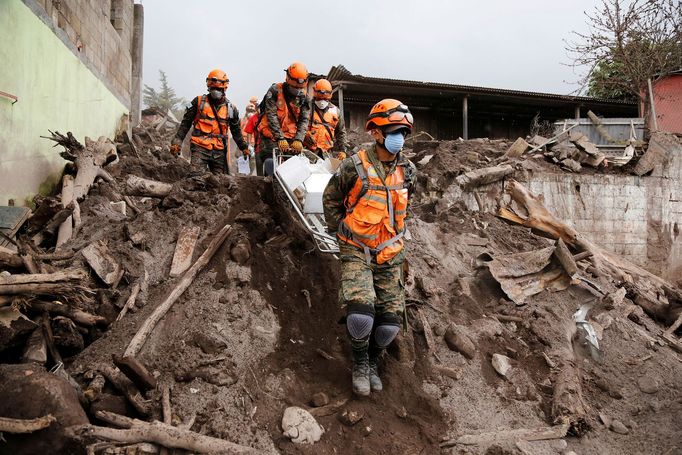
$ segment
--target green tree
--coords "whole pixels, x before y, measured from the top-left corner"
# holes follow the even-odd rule
[[[159,74],[160,90],[157,90],[145,84],[143,92],[143,101],[146,108],[156,107],[166,112],[172,112],[177,116],[179,110],[186,103],[185,99],[177,96],[174,89],[169,85],[167,77],[164,71],[159,70]]]
[[[627,75],[623,73],[622,65],[616,62],[612,62],[602,61],[596,65],[589,78],[587,85],[587,96],[605,99],[628,100],[635,101],[637,98],[630,92],[623,89],[621,85],[615,85],[610,82],[613,80],[626,81],[627,85],[632,85],[632,81],[627,81]]]
[[[587,69],[582,80],[583,87],[588,87],[588,93],[609,98],[624,98],[645,101],[647,79],[654,81],[682,68],[682,6],[678,0],[602,0],[592,13],[586,13],[589,30],[587,33],[574,33],[575,41],[567,43],[566,48],[573,60],[575,66]]]

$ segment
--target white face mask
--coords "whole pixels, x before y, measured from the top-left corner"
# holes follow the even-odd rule
[[[323,110],[324,109],[328,106],[329,102],[326,100],[317,100],[316,99],[315,104],[318,108]]]

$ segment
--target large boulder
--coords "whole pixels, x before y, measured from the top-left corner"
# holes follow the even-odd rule
[[[5,443],[0,442],[0,453],[10,453],[14,455],[60,453],[78,454],[83,452],[79,445],[71,441],[65,434],[65,429],[70,426],[90,423],[78,400],[77,394],[71,385],[64,379],[46,371],[41,367],[26,364],[16,365],[5,364],[0,366],[0,384],[2,384],[2,400],[0,400],[0,416],[21,419],[30,419],[52,414],[57,420],[47,428],[31,434],[4,434]]]

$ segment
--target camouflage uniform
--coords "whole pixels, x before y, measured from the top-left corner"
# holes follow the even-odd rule
[[[341,267],[341,284],[339,294],[340,301],[346,307],[348,329],[355,359],[369,355],[370,368],[376,368],[377,358],[393,339],[397,333],[404,317],[404,307],[405,301],[403,267],[405,248],[390,260],[382,264],[377,264],[375,257],[368,265],[363,249],[339,240]],[[335,234],[346,213],[344,201],[356,182],[358,175],[351,158],[346,158],[330,181],[323,194],[324,214],[330,233]],[[392,162],[385,164],[379,161],[374,147],[367,150],[368,158],[377,171],[382,180],[395,171],[398,165],[403,167],[408,187],[408,194],[412,193],[416,168],[411,162],[400,155]],[[354,329],[351,316],[360,321],[358,330]],[[391,327],[388,336],[386,328]],[[371,331],[364,332],[371,326]]]
[[[260,142],[259,151],[256,156],[257,170],[258,175],[263,175],[263,165],[266,159],[271,158],[272,150],[277,147],[277,141],[284,138],[280,126],[280,122],[277,113],[277,84],[273,84],[268,90],[262,103],[264,111],[262,115],[267,116],[269,127],[273,134],[273,138],[268,138],[261,135]],[[304,94],[300,96],[294,96],[289,94],[285,82],[282,86],[284,97],[287,103],[300,108],[300,114],[297,120],[297,133],[291,141],[296,140],[303,141],[307,132],[310,118],[311,103],[311,99]]]
[[[229,169],[227,164],[228,138],[226,131],[225,141],[223,139],[224,148],[219,150],[208,150],[194,143],[190,143],[191,163],[199,173],[209,172],[216,173],[229,173]],[[249,147],[243,137],[240,122],[238,109],[224,97],[216,104],[209,95],[205,95],[209,103],[215,107],[217,111],[224,102],[228,102],[228,124],[234,140],[241,151]],[[190,104],[186,108],[183,118],[179,126],[175,136],[182,143],[197,117],[198,103],[198,97],[195,97]]]

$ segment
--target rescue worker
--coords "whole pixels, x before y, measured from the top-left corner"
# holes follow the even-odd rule
[[[260,151],[256,157],[258,175],[263,175],[263,164],[268,161],[268,174],[272,173],[271,153],[275,147],[283,154],[299,154],[303,148],[303,143],[308,127],[310,116],[310,100],[307,95],[308,70],[302,62],[293,62],[285,71],[286,75],[285,82],[273,84],[267,92],[262,102],[262,113],[257,130],[260,136],[258,140]]]
[[[349,147],[346,136],[344,121],[339,109],[330,101],[332,97],[332,85],[327,79],[320,79],[313,85],[313,101],[311,121],[306,138],[306,145],[321,157],[323,153],[330,152],[334,147],[340,151],[335,157],[342,160],[346,157],[347,151]]]
[[[405,221],[416,173],[416,167],[400,153],[406,136],[412,131],[413,117],[407,106],[394,99],[383,99],[372,108],[366,122],[366,129],[375,141],[374,145],[344,160],[330,180],[323,194],[324,213],[329,232],[336,234],[339,242],[341,269],[340,299],[346,308],[346,326],[353,352],[352,384],[354,393],[363,396],[369,395],[371,391],[381,391],[383,387],[379,374],[379,359],[399,332],[404,314],[404,278],[403,274]]]
[[[248,156],[248,146],[243,138],[240,126],[239,113],[237,109],[225,96],[225,92],[228,87],[229,81],[226,73],[219,69],[214,69],[208,75],[206,79],[208,94],[197,96],[187,108],[182,121],[171,144],[171,151],[179,154],[181,145],[191,126],[194,126],[190,146],[192,164],[204,172],[221,173],[229,173],[227,162],[227,154],[229,150],[229,140],[228,125],[234,140],[241,152]]]

